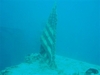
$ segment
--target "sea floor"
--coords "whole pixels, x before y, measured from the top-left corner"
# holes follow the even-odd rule
[[[57,68],[55,69],[50,69],[45,63],[41,62],[39,62],[41,61],[35,58],[39,55],[37,54],[32,54],[26,57],[26,61],[18,65],[6,68],[6,69],[1,71],[0,74],[1,75],[100,75],[100,66],[95,65],[80,61],[64,57],[56,55],[55,61],[57,66]]]

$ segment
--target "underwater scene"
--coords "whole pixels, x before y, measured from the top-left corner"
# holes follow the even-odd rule
[[[0,75],[100,75],[100,0],[1,0],[0,3]]]

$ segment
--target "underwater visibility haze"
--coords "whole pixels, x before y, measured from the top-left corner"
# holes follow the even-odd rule
[[[26,56],[31,53],[38,53],[40,50],[40,46],[41,42],[40,41],[40,37],[43,31],[46,24],[47,20],[54,5],[55,1],[53,0],[1,0],[0,3],[0,70],[2,70],[6,68],[7,67],[19,64],[20,62],[24,61],[25,56]],[[56,0],[57,10],[57,19],[56,38],[56,50],[55,54],[67,57],[78,60],[86,62],[100,66],[100,1],[98,0]]]

